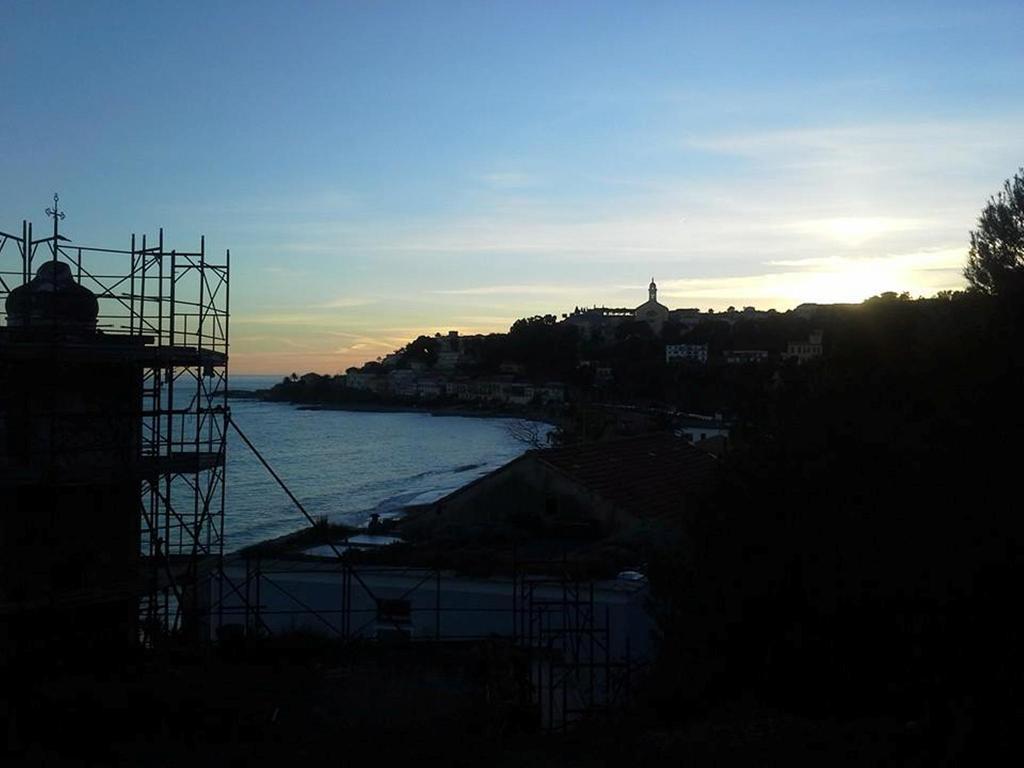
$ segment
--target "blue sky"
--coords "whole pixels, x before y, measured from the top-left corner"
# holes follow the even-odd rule
[[[232,248],[233,368],[246,372],[335,371],[385,353],[421,332],[505,330],[516,317],[592,304],[637,305],[654,275],[668,306],[789,308],[803,301],[857,300],[886,289],[926,295],[959,285],[968,232],[985,200],[1024,162],[1024,46],[1024,4],[1016,3],[702,3],[614,2],[54,3],[5,1],[0,54],[0,227],[11,230],[26,216],[39,224],[55,189],[68,209],[65,231],[77,242],[108,245],[163,225],[171,242],[190,247],[204,233],[211,249]]]

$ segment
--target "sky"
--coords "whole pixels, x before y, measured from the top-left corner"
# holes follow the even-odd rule
[[[43,211],[57,190],[67,213],[62,230],[78,244],[127,246],[130,234],[164,230],[171,246],[190,249],[204,233],[210,251],[231,250],[232,370],[241,373],[335,372],[391,352],[421,333],[506,331],[516,318],[594,305],[637,306],[655,277],[661,302],[673,307],[789,309],[803,302],[857,301],[889,289],[923,295],[960,287],[969,234],[985,201],[1024,163],[1024,4],[1017,2],[528,2],[62,2],[0,0],[0,229],[15,231],[24,217],[46,227]]]

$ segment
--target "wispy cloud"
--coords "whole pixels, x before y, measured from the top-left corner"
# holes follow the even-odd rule
[[[657,264],[713,257],[742,260],[752,255],[810,254],[824,246],[854,249],[869,246],[874,251],[902,247],[936,247],[955,238],[962,240],[999,176],[986,177],[992,168],[1013,168],[1018,161],[1019,141],[1005,126],[1024,123],[1024,116],[1010,115],[998,119],[871,123],[688,137],[676,143],[676,165],[686,153],[699,155],[710,169],[695,177],[645,176],[635,181],[595,177],[596,188],[583,198],[562,197],[556,188],[509,205],[503,200],[481,200],[478,208],[434,217],[364,225],[351,222],[324,225],[318,241],[292,243],[296,252],[332,252],[385,253],[397,256],[463,259],[477,254],[493,258],[530,257],[541,270],[545,257],[562,262],[623,263],[636,258]],[[735,158],[722,169],[713,170],[721,156]]]
[[[340,309],[364,307],[377,303],[377,299],[366,297],[338,297],[327,302],[315,305],[316,308],[331,309]]]
[[[898,233],[919,232],[935,228],[940,223],[933,220],[921,218],[902,218],[887,216],[850,216],[805,220],[788,223],[784,227],[796,233],[825,240],[847,246],[858,246],[885,236]]]
[[[927,120],[896,122],[887,121],[690,137],[684,140],[684,147],[708,152],[741,156],[772,165],[781,164],[794,169],[827,170],[889,176],[911,168],[927,168],[937,172],[961,173],[967,168],[988,168],[994,158],[1001,157],[1007,150],[1018,151],[1019,143],[1013,131],[1006,131],[1007,125],[1024,125],[1024,114],[1008,114],[992,119],[971,119]]]
[[[466,333],[480,332],[482,330],[492,331],[495,330],[507,330],[518,317],[514,315],[494,316],[496,315],[459,315],[451,318],[452,323],[459,325]]]
[[[454,295],[477,296],[506,295],[565,296],[567,286],[554,284],[525,284],[523,285],[487,285],[470,287],[458,289],[438,289],[430,292],[441,295]]]
[[[286,336],[273,336],[248,335],[244,336],[236,336],[232,339],[232,343],[236,348],[240,347],[244,350],[249,347],[255,345],[257,346],[266,344],[275,345],[279,345],[300,350],[308,350],[315,349],[315,344],[299,341]]]

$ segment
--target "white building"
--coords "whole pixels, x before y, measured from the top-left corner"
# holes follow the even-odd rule
[[[564,384],[556,382],[548,382],[541,386],[535,386],[533,389],[536,397],[545,403],[561,403],[565,402],[566,396],[566,390]]]
[[[501,392],[502,382],[474,380],[450,382],[447,391],[461,400],[472,401],[488,401],[501,399]]]
[[[387,376],[388,384],[391,393],[397,396],[408,397],[414,397],[417,393],[417,375],[415,371],[408,369],[397,369],[389,372]]]
[[[736,365],[750,363],[754,363],[766,361],[769,357],[769,352],[764,350],[730,350],[725,353],[725,359],[726,363]]]
[[[677,344],[675,345],[666,345],[665,350],[665,355],[666,363],[683,362],[689,362],[705,364],[708,358],[708,348],[707,344]]]
[[[720,415],[710,416],[695,414],[682,414],[673,420],[676,435],[694,444],[714,438],[724,438],[727,442],[730,432],[730,426]]]
[[[810,359],[821,357],[823,349],[822,341],[823,333],[821,330],[815,330],[809,336],[808,341],[790,341],[787,346],[787,357],[796,358],[800,363]]]
[[[480,402],[495,402],[525,405],[538,401],[546,403],[560,403],[565,401],[565,385],[555,382],[536,385],[520,381],[487,379],[489,380],[467,380],[451,382],[447,384],[447,392],[461,400]]]
[[[387,380],[379,374],[362,372],[354,369],[349,369],[346,374],[345,379],[345,386],[351,389],[378,392],[384,392],[387,388]]]
[[[443,379],[436,377],[426,377],[420,379],[416,385],[416,393],[418,397],[426,399],[435,399],[446,395],[446,384]]]

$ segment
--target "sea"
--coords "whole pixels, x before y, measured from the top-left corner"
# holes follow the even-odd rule
[[[363,412],[336,410],[306,410],[294,405],[233,398],[230,402],[233,419],[314,518],[324,516],[331,521],[363,527],[374,512],[385,518],[399,516],[405,506],[432,502],[522,454],[528,447],[510,435],[509,426],[519,420],[433,415],[417,412]],[[225,551],[229,552],[257,542],[292,532],[307,525],[304,517],[236,433],[229,432],[225,521]],[[280,381],[282,376],[231,375],[231,390],[265,389]]]

